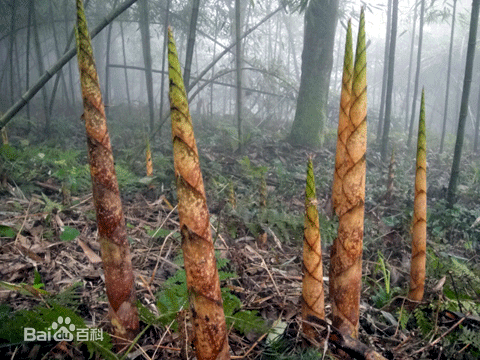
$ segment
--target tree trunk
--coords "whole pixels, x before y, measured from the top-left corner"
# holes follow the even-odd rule
[[[480,0],[472,0],[472,9],[469,33],[469,37],[466,60],[465,72],[459,118],[458,123],[458,128],[450,179],[447,194],[447,199],[448,207],[452,208],[455,202],[455,197],[459,173],[460,164],[464,138],[465,127],[468,109],[468,103],[471,84],[475,52],[479,13]]]
[[[389,48],[388,78],[387,83],[387,88],[385,102],[385,114],[382,144],[381,159],[384,164],[387,160],[388,140],[391,120],[392,98],[394,75],[395,52],[396,48],[397,27],[398,13],[398,0],[393,0],[392,19],[391,36]]]
[[[416,29],[417,13],[417,9],[418,9],[416,0],[414,0],[414,13],[413,28],[410,48],[410,52],[408,72],[407,89],[405,100],[406,105],[405,116],[405,133],[408,129],[409,119],[410,90],[411,80],[411,76],[413,64],[413,58],[414,48]]]
[[[390,23],[392,15],[392,0],[388,0],[387,16],[386,35],[385,39],[384,60],[384,64],[382,82],[381,97],[380,101],[379,118],[377,128],[377,141],[379,141],[382,133],[384,116],[385,102],[386,90],[387,86],[388,74],[389,54],[390,42],[391,37],[390,36],[391,27]]]
[[[189,35],[187,45],[185,62],[184,81],[185,86],[188,92],[189,88],[191,69],[192,62],[193,58],[193,53],[195,42],[197,23],[199,8],[200,0],[193,0],[192,6],[192,10],[190,22]]]
[[[420,20],[419,31],[419,38],[417,56],[417,63],[415,79],[413,100],[412,103],[412,107],[411,118],[409,127],[409,131],[407,143],[407,148],[410,148],[413,132],[413,128],[416,115],[416,105],[418,93],[419,80],[421,64],[421,57],[423,37],[424,16],[425,10],[425,0],[421,0]]]
[[[152,63],[150,42],[149,19],[149,13],[148,4],[147,0],[141,0],[139,4],[140,18],[140,29],[142,41],[143,56],[145,67],[146,90],[147,92],[148,102],[150,121],[150,133],[153,134],[154,130],[154,103],[153,90],[152,67]]]
[[[450,39],[449,54],[447,72],[446,92],[445,96],[444,109],[444,114],[441,138],[439,154],[443,153],[445,134],[446,130],[446,126],[448,114],[448,107],[450,88],[450,76],[451,72],[452,54],[453,50],[454,32],[455,19],[456,9],[456,4],[457,0],[453,0],[453,8]]]
[[[311,0],[306,10],[305,17],[304,44],[302,55],[302,72],[295,116],[288,141],[294,145],[301,146],[316,147],[322,144],[324,126],[327,115],[327,105],[330,77],[333,64],[333,50],[337,20],[338,0],[325,1],[321,0]]]

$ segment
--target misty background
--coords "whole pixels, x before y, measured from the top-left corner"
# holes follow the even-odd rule
[[[301,73],[305,13],[283,1],[242,1],[242,34],[273,13],[271,17],[242,40],[242,75],[244,124],[288,131],[294,118]],[[0,110],[3,114],[31,87],[44,72],[52,67],[67,48],[73,47],[72,34],[76,19],[74,1],[60,0],[46,1],[0,1],[0,57],[2,65],[0,76]],[[235,40],[234,1],[200,1],[191,69],[191,83],[198,80],[189,93],[191,110],[195,124],[208,122],[208,118],[219,117],[235,120],[235,47],[217,62],[200,80],[196,78],[221,52]],[[135,109],[134,129],[148,129],[148,100],[140,24],[144,23],[137,2],[101,31],[93,41],[97,69],[109,115]],[[385,60],[384,55],[386,41],[387,1],[367,2],[341,0],[339,5],[328,99],[328,114],[324,133],[336,132],[343,61],[346,23],[351,17],[355,40],[360,6],[366,6],[366,27],[367,39],[369,135],[376,136]],[[446,88],[449,44],[454,0],[444,1],[426,1],[424,33],[419,88],[425,87],[428,136],[441,136]],[[167,19],[175,34],[180,60],[184,65],[193,1],[170,1],[167,16],[167,1],[151,1],[147,2],[153,84],[154,132],[158,129],[168,115],[167,78],[161,71],[166,71],[164,35]],[[399,1],[398,24],[392,104],[391,136],[408,128],[413,98],[413,89],[419,30],[418,10],[420,1]],[[56,74],[17,115],[38,125],[51,118],[54,126],[66,127],[62,119],[81,116],[81,98],[77,65],[75,57],[63,67],[58,79]],[[470,15],[470,2],[457,0],[446,132],[446,143],[453,144],[457,126],[464,74]],[[87,1],[86,12],[90,29],[94,28],[120,1]],[[470,100],[466,129],[466,142],[473,141],[476,102]],[[478,77],[474,76],[470,98],[479,98]],[[31,129],[25,121],[10,125]],[[476,58],[474,74],[479,74],[479,62]]]

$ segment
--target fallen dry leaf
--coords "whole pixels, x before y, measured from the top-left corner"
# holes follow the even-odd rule
[[[78,239],[77,240],[79,244],[83,250],[85,254],[91,263],[96,264],[102,262],[102,260],[87,244],[82,241]]]

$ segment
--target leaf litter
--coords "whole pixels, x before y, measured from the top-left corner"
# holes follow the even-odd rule
[[[222,287],[241,300],[241,310],[257,311],[270,330],[270,334],[251,331],[242,333],[233,327],[228,328],[232,359],[295,358],[307,341],[300,333],[301,251],[305,176],[304,165],[307,155],[313,153],[323,244],[324,280],[328,286],[329,251],[335,232],[335,221],[331,217],[330,191],[333,165],[333,151],[327,147],[319,151],[292,148],[285,142],[252,141],[242,155],[225,155],[225,150],[214,146],[202,146],[200,153],[215,246],[220,258],[228,259],[227,269],[236,275],[222,281]],[[466,260],[474,271],[459,282],[459,273],[452,269],[444,278],[428,272],[425,301],[417,307],[417,326],[406,310],[411,304],[404,298],[408,281],[409,241],[409,217],[403,192],[406,165],[397,171],[396,200],[387,206],[381,197],[387,170],[373,156],[368,164],[364,257],[359,341],[392,359],[445,358],[444,345],[462,351],[455,357],[468,359],[468,347],[474,347],[477,340],[471,333],[459,329],[480,330],[480,321],[469,306],[471,298],[480,300],[480,294],[463,295],[469,283],[477,286],[479,257],[476,250],[464,250],[462,239],[456,244],[429,243],[434,262],[444,260],[442,253]],[[108,303],[106,299],[91,194],[72,197],[73,206],[62,205],[59,193],[52,191],[46,195],[33,194],[29,197],[18,191],[3,193],[0,205],[0,225],[9,229],[0,234],[0,304],[7,304],[14,310],[29,309],[69,290],[75,283],[75,303],[70,304],[89,326],[98,327],[108,332]],[[164,191],[150,189],[124,196],[124,209],[136,281],[137,296],[142,307],[148,310],[142,319],[146,329],[128,356],[132,359],[169,358],[174,359],[191,358],[194,354],[188,346],[191,338],[188,331],[174,331],[171,323],[165,327],[158,322],[157,295],[163,288],[163,284],[182,267],[178,259],[180,252],[179,222],[172,189],[162,186]],[[25,358],[35,350],[47,357],[88,358],[80,344],[38,343],[2,346],[0,352],[12,358]],[[260,211],[260,177],[264,172],[268,195],[266,210]],[[429,334],[422,334],[418,319],[422,316],[428,318],[432,327]],[[61,240],[65,229],[77,229],[78,234],[72,241]],[[235,208],[228,200],[228,182],[232,182],[236,199]],[[451,337],[456,332],[471,340],[463,339],[464,349],[456,347],[460,342]],[[178,314],[176,322],[188,324],[188,311]],[[441,198],[441,190],[429,187],[430,198]],[[331,308],[326,285],[326,319],[330,316]],[[453,308],[460,303],[464,306],[463,312]],[[390,290],[385,292],[387,271]],[[379,254],[387,265],[381,269]],[[445,282],[450,284],[448,294],[444,290]],[[324,348],[319,348],[317,358],[321,357]]]

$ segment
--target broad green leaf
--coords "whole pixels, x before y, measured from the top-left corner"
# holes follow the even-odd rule
[[[60,236],[60,240],[68,242],[73,241],[80,233],[77,229],[66,226]]]

